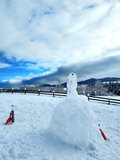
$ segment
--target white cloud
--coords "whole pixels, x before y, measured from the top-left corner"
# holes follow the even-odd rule
[[[10,80],[6,79],[2,80],[3,84],[4,82],[15,83],[21,83],[22,81],[22,80],[26,79],[27,80],[31,79],[34,75],[35,76],[34,74],[30,73],[29,75],[23,76],[16,76],[9,79]]]
[[[11,79],[8,81],[13,84],[16,83],[21,83],[21,80]]]
[[[98,59],[102,56],[118,55],[120,53],[113,49],[119,47],[120,27],[119,15],[120,5],[119,1],[105,0],[98,0],[100,1],[92,0],[70,0],[72,1],[64,0],[59,1],[53,0],[48,0],[44,1],[34,0],[13,0],[9,1],[1,0],[0,3],[0,20],[1,24],[0,35],[0,49],[6,52],[6,55],[10,57],[14,56],[18,59],[22,59],[35,61],[38,63],[37,66],[30,66],[38,68],[39,64],[39,60],[42,64],[39,65],[55,68],[53,70],[60,66],[64,64],[68,65],[73,63],[86,61],[91,60]],[[108,52],[106,51],[112,49],[116,52]]]
[[[12,65],[8,65],[10,64],[0,62],[0,69],[3,68],[10,67]]]

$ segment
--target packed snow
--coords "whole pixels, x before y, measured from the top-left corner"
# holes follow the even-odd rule
[[[97,118],[97,122],[102,126],[100,126],[105,134],[110,140],[109,142],[105,141],[102,137],[101,141],[103,141],[103,147],[96,148],[82,149],[73,145],[68,144],[60,140],[59,138],[51,136],[48,131],[55,108],[64,101],[66,100],[66,97],[54,97],[45,95],[29,94],[20,94],[16,93],[12,94],[8,93],[0,93],[0,160],[60,160],[97,160],[120,160],[120,151],[119,153],[120,145],[120,105],[111,105],[103,104],[93,101],[88,102],[89,105],[92,106],[94,111]],[[14,105],[15,122],[6,126],[5,123],[9,116],[11,109],[11,105]],[[84,131],[84,126],[81,130],[81,133],[83,129]],[[78,131],[79,134],[81,135],[80,131]],[[74,116],[73,119],[74,122]]]
[[[91,150],[97,149],[101,147],[104,147],[104,145],[101,134],[98,127],[98,123],[92,107],[90,103],[88,101],[85,96],[80,96],[78,95],[76,90],[77,88],[77,75],[74,73],[70,73],[68,77],[68,81],[67,85],[68,91],[66,99],[62,101],[55,107],[49,129],[50,133],[57,137],[61,140],[66,143],[77,147],[81,149],[93,149]]]

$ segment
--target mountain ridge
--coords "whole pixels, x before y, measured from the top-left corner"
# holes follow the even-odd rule
[[[108,82],[115,82],[113,83],[118,82],[120,82],[120,78],[116,77],[107,77],[103,78],[92,78],[81,81],[76,82],[79,84],[77,85],[83,85],[94,84],[97,80],[101,80],[99,81],[106,83],[104,82],[108,83],[106,82],[110,83]],[[1,87],[5,88],[9,88],[16,87],[14,88],[18,87],[26,85],[28,86],[32,85],[28,83],[29,84],[25,83],[27,84],[19,84],[15,83],[15,84],[8,82],[3,82],[5,83],[0,83],[0,87],[3,88]],[[43,87],[54,87],[58,85],[52,84],[42,84]],[[65,82],[61,84],[64,88],[65,87],[67,86],[67,82]],[[33,85],[41,85],[38,83],[33,83]]]
[[[91,78],[83,81],[79,81],[77,82],[79,86],[80,85],[84,85],[93,84],[98,80],[100,80],[102,82],[107,82],[105,83],[109,82],[107,83],[112,82],[119,82],[120,80],[120,78],[114,77],[106,77],[104,78]],[[66,86],[67,83],[66,82],[61,85]]]

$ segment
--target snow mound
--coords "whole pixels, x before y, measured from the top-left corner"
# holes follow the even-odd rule
[[[87,149],[85,148],[95,149],[101,145],[103,141],[103,139],[100,133],[98,126],[96,117],[91,105],[90,104],[85,96],[79,96],[76,91],[77,85],[77,81],[76,83],[77,78],[76,74],[72,73],[68,76],[69,81],[67,82],[68,91],[66,99],[59,103],[54,109],[51,121],[49,128],[49,132],[56,137],[57,137],[64,142],[68,144],[73,145],[77,147]]]

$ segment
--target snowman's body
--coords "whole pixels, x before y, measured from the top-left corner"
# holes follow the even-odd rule
[[[49,129],[49,131],[64,142],[68,144],[70,144],[76,146],[80,148],[96,148],[96,146],[100,146],[102,139],[97,125],[97,121],[93,110],[91,105],[90,104],[85,96],[80,96],[78,95],[76,90],[77,86],[77,77],[75,73],[71,73],[68,77],[69,80],[67,84],[68,90],[66,99],[61,102],[55,107],[52,117]]]

